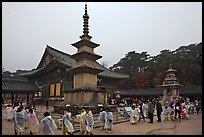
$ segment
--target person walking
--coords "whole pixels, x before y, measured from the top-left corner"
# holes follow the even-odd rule
[[[40,123],[40,127],[39,134],[46,135],[55,135],[55,131],[57,128],[57,126],[55,122],[52,118],[49,112],[45,112],[44,114],[44,118],[42,119]]]
[[[137,124],[136,113],[135,106],[132,106],[132,109],[130,113],[130,122],[133,126],[133,124]]]
[[[86,113],[85,122],[86,120],[85,124],[86,122],[86,132],[84,134],[94,135],[93,134],[93,130],[94,120],[93,115],[91,111],[92,110],[87,110]]]
[[[23,135],[24,133],[25,128],[26,116],[25,112],[23,111],[23,107],[21,106],[19,107],[18,107],[16,112],[13,118],[13,123],[14,127],[15,135]]]
[[[139,105],[140,113],[140,117],[141,115],[144,122],[145,122],[145,119],[143,111],[144,109],[144,105],[142,101],[139,101]],[[141,118],[139,118],[139,121],[137,122],[139,122]]]
[[[63,135],[67,135],[67,133],[71,135],[73,135],[74,131],[74,128],[72,123],[71,122],[71,112],[69,112],[69,110],[65,108],[64,110],[64,114],[62,118],[62,129]]]
[[[33,135],[34,130],[36,129],[39,123],[38,119],[35,113],[32,108],[29,108],[29,113],[26,120],[27,120],[28,130],[30,133],[28,134]]]
[[[156,104],[157,118],[157,122],[161,122],[161,112],[163,111],[160,101],[159,103],[159,99],[156,100]]]
[[[107,114],[106,119],[105,128],[107,129],[106,133],[111,133],[113,124],[113,114],[110,110],[110,108],[107,108],[106,110]]]
[[[181,120],[181,104],[179,100],[176,100],[175,108],[175,112],[174,119],[175,121],[177,119],[177,115],[178,115],[179,123]]]
[[[32,102],[33,108],[35,111],[36,109],[36,99],[34,98]]]
[[[49,107],[49,102],[47,98],[45,104],[46,105],[46,109],[50,108]]]
[[[101,110],[99,114],[99,118],[98,119],[100,122],[101,126],[101,130],[103,130],[105,125],[105,119],[107,114],[104,108],[99,109]]]
[[[11,121],[14,116],[14,111],[10,104],[8,104],[6,108],[4,113],[7,120],[10,121]]]
[[[85,119],[86,113],[85,108],[82,108],[81,111],[80,118],[79,122],[80,120],[80,130],[81,134],[84,134],[86,130],[86,126]]]
[[[148,123],[153,123],[153,118],[154,108],[151,98],[148,103],[148,109],[147,110],[148,116],[150,120]]]

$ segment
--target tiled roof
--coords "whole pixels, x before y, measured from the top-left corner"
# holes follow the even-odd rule
[[[148,88],[146,89],[135,89],[123,90],[119,90],[121,96],[122,95],[128,95],[133,96],[131,95],[142,96],[149,96],[153,95],[158,96],[162,96],[163,94],[163,90],[160,88]],[[202,95],[202,86],[193,86],[189,87],[181,87],[179,90],[179,95],[182,96],[198,95]]]
[[[24,92],[25,94],[25,92],[32,93],[38,91],[39,91],[39,89],[37,85],[33,82],[28,80],[28,79],[18,76],[2,76],[2,92],[4,93],[15,92],[13,93],[17,92],[20,93]]]
[[[46,50],[55,57],[55,60],[59,62],[68,66],[69,67],[75,67],[73,66],[77,63],[76,62],[74,59],[70,58],[70,55],[62,52],[49,46],[48,47],[47,45]],[[130,77],[127,75],[114,72],[111,71],[103,66],[97,62],[96,63],[96,67],[99,69],[105,70],[97,75],[100,75],[98,76],[105,77],[118,79],[122,79]],[[40,71],[41,71],[45,68],[42,68],[29,72],[21,74],[23,76],[34,75]]]

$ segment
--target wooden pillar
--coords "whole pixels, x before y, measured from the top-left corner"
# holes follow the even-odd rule
[[[27,100],[26,104],[29,105],[29,94],[27,94]]]
[[[14,95],[12,93],[11,98],[11,105],[15,104],[14,103]]]

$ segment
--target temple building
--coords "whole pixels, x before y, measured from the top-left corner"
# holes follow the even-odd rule
[[[23,105],[27,105],[31,104],[35,93],[40,91],[39,87],[37,86],[35,82],[27,79],[23,77],[12,75],[2,75],[2,99],[3,99],[5,104],[9,104],[13,105],[13,104],[16,99],[23,99]]]
[[[93,37],[88,35],[89,31],[88,26],[88,21],[89,17],[87,13],[87,6],[85,6],[85,13],[83,16],[84,21],[83,30],[83,35],[79,37],[81,40],[71,45],[78,49],[78,52],[76,54],[72,55],[67,54],[52,47],[47,45],[44,53],[36,69],[32,71],[25,73],[20,74],[20,75],[29,79],[36,82],[41,89],[41,91],[36,94],[36,98],[48,99],[58,101],[62,103],[61,101],[64,100],[64,93],[68,91],[75,90],[75,91],[81,88],[88,88],[92,90],[94,89],[101,90],[105,90],[111,93],[115,88],[115,83],[120,80],[128,78],[129,76],[111,71],[97,62],[95,61],[103,57],[94,53],[94,49],[100,45],[89,40]],[[74,102],[73,98],[70,96],[72,98],[66,99],[67,103],[71,103],[68,101]],[[75,98],[77,102],[78,99]]]

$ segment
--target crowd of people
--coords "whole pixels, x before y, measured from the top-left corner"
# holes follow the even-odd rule
[[[190,114],[194,113],[194,107],[198,115],[201,109],[202,109],[200,100],[196,100],[194,104],[187,101],[178,98],[174,104],[173,98],[166,104],[163,107],[160,99],[156,99],[152,100],[150,99],[148,100],[137,100],[137,103],[133,103],[129,106],[132,108],[130,114],[130,123],[135,124],[139,123],[142,118],[144,123],[146,119],[150,119],[148,123],[153,123],[153,117],[156,116],[157,118],[157,122],[168,121],[168,120],[175,121],[181,121],[181,119],[189,119]],[[20,135],[27,134],[34,135],[32,134],[51,135],[55,135],[56,130],[57,126],[50,113],[45,111],[43,119],[39,121],[35,113],[36,109],[36,104],[34,101],[34,105],[29,105],[24,108],[21,102],[15,101],[13,106],[10,104],[8,104],[4,112],[5,118],[13,123],[14,131],[15,135]],[[89,135],[93,135],[94,117],[91,110],[82,108],[80,114],[76,115],[79,120],[79,125],[81,134]],[[101,130],[106,130],[106,133],[110,134],[112,132],[113,122],[113,114],[110,108],[101,107],[98,119],[99,122],[100,120]],[[62,135],[74,135],[74,127],[73,122],[71,118],[72,115],[70,110],[66,108],[64,110],[64,114],[62,117]],[[38,132],[34,133],[38,128]]]
[[[189,119],[190,115],[188,114],[193,114],[195,109],[198,115],[201,109],[202,109],[200,101],[196,100],[195,103],[191,103],[182,99],[177,99],[175,103],[174,103],[173,99],[170,99],[169,103],[168,103],[163,106],[161,105],[161,101],[160,99],[152,100],[151,99],[146,102],[147,101],[139,101],[137,102],[139,103],[131,105],[132,109],[130,113],[130,123],[133,124],[137,124],[142,118],[145,122],[145,118],[144,114],[150,121],[147,123],[153,123],[153,117],[156,116],[157,116],[157,122],[161,122],[162,121],[161,118],[162,118],[166,121],[170,120],[173,121],[177,121],[177,119],[180,123],[181,119]]]

